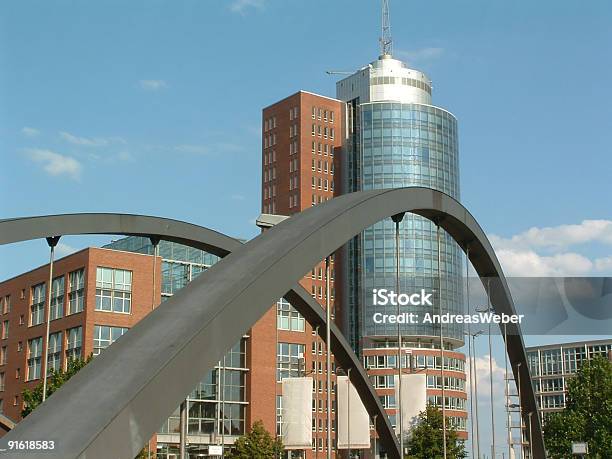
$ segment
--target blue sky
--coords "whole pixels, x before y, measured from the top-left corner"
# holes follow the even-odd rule
[[[300,88],[333,96],[335,77],[324,74],[327,69],[354,70],[378,56],[379,1],[196,0],[180,2],[156,1],[54,2],[4,1],[0,27],[0,181],[0,215],[7,217],[58,212],[105,211],[147,213],[194,221],[247,239],[257,233],[252,222],[260,210],[260,109]],[[608,1],[577,2],[391,1],[395,56],[428,73],[434,83],[434,103],[455,112],[460,124],[462,199],[487,232],[505,241],[530,229],[574,225],[583,232],[583,220],[605,220],[597,235],[586,236],[570,247],[523,246],[514,271],[537,265],[540,274],[576,269],[576,273],[600,273],[609,268],[611,234],[609,196],[612,165],[610,146],[612,138],[612,65],[609,58],[612,31],[608,22],[612,9]],[[2,251],[1,279],[22,271],[46,258],[36,243]],[[65,238],[66,251],[96,241]],[[591,265],[579,259],[557,256],[569,252],[587,258]]]
[[[300,89],[334,96],[335,78],[324,73],[327,69],[354,70],[378,57],[379,1],[267,0],[118,1],[90,2],[3,1],[0,24],[0,218],[66,212],[105,211],[151,214],[187,220],[248,239],[257,233],[252,220],[258,215],[260,192],[260,109]],[[428,2],[391,0],[391,11],[395,56],[428,73],[434,83],[434,103],[453,112],[459,118],[462,200],[492,238],[507,273],[518,275],[609,275],[612,271],[612,219],[610,201],[612,174],[612,62],[610,58],[612,5],[608,0],[568,1],[433,0]],[[44,263],[49,253],[41,240],[0,249],[0,280]],[[109,237],[83,238],[63,238],[60,253],[109,241]]]

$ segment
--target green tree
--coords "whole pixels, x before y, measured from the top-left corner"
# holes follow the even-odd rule
[[[283,445],[280,439],[274,438],[265,428],[262,421],[258,420],[253,425],[250,431],[245,435],[237,439],[232,450],[225,456],[229,459],[270,459],[281,458],[283,453]]]
[[[408,459],[436,459],[443,458],[443,419],[442,412],[435,406],[428,404],[427,408],[419,414],[417,423],[408,442]],[[459,459],[467,457],[463,442],[459,441],[456,430],[447,423],[446,438],[448,459]]]
[[[587,442],[589,446],[589,458],[597,459],[612,458],[612,362],[598,355],[589,361],[585,361],[575,376],[568,381],[566,409],[547,417],[544,430],[545,445],[552,459],[572,459],[571,448],[572,442]]]
[[[72,359],[68,362],[66,370],[61,369],[59,370],[51,369],[47,378],[47,385],[46,396],[48,397],[52,394],[67,381],[92,360],[92,354],[84,360],[82,359]],[[24,389],[22,392],[22,397],[24,404],[21,414],[24,418],[28,415],[42,403],[43,385],[42,380],[37,386],[32,389]]]

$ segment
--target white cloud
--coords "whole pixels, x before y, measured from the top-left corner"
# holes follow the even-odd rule
[[[67,132],[63,131],[59,133],[59,134],[62,139],[67,142],[74,145],[92,147],[98,147],[108,145],[109,140],[104,138],[89,138],[76,136]]]
[[[580,254],[568,252],[547,256],[540,255],[531,250],[520,250],[503,249],[495,251],[504,269],[505,274],[511,276],[545,277],[550,276],[578,276],[590,274],[594,267],[594,263],[586,257]]]
[[[475,359],[476,365],[475,370],[480,401],[482,404],[484,396],[490,400],[490,385],[489,354]],[[505,369],[497,364],[497,361],[493,357],[492,362],[493,388],[493,394],[495,402],[504,402],[505,391],[504,387]],[[471,382],[469,376],[469,371],[466,371],[466,377],[467,381],[466,390],[469,394],[469,386]],[[469,368],[469,361],[465,363]]]
[[[566,248],[573,245],[597,242],[612,245],[612,220],[585,220],[578,224],[567,224],[554,227],[545,227],[543,228],[533,227],[510,238],[504,238],[493,235],[491,238],[492,243],[497,247],[504,248],[509,247],[513,249],[526,248],[548,248],[556,250]]]
[[[49,150],[39,149],[27,149],[23,151],[31,160],[42,165],[44,171],[53,176],[60,176],[65,175],[75,180],[79,181],[81,176],[82,166],[75,158],[59,154]]]
[[[23,127],[21,130],[22,135],[26,136],[27,137],[35,137],[39,135],[40,133],[40,131],[34,128],[30,127]]]
[[[234,0],[230,5],[230,9],[232,12],[244,15],[248,9],[263,9],[265,2],[264,0]]]
[[[395,52],[396,55],[409,61],[416,61],[431,60],[436,59],[440,57],[444,54],[444,48],[438,47],[426,47],[421,49],[409,50],[399,50]]]
[[[543,228],[533,227],[523,232],[508,238],[492,235],[489,238],[507,275],[522,276],[576,276],[612,273],[612,257],[607,256],[593,259],[569,249],[575,245],[595,244],[612,245],[612,220],[585,220],[578,224],[568,224]]]
[[[163,80],[140,80],[139,83],[141,89],[149,91],[157,91],[167,87],[167,83]]]

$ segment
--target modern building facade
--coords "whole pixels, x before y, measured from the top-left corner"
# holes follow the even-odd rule
[[[459,181],[457,123],[452,113],[431,105],[431,81],[423,73],[408,68],[400,61],[385,55],[337,84],[337,100],[301,91],[266,108],[263,112],[262,209],[264,213],[290,215],[343,193],[370,189],[415,186],[433,187],[459,199]],[[394,288],[396,267],[393,222],[379,222],[355,238],[335,256],[334,316],[357,353],[361,356],[393,424],[396,420],[394,377],[397,372],[397,325],[377,325],[372,319],[374,312],[395,313],[369,303],[371,288]],[[402,329],[405,372],[424,372],[427,376],[427,401],[441,406],[443,380],[446,415],[463,440],[467,438],[467,424],[465,356],[455,350],[463,345],[463,328],[457,325],[444,326],[443,339],[445,351],[443,369],[441,360],[439,326],[406,326]],[[460,249],[450,237],[441,232],[440,273],[438,269],[438,248],[436,227],[430,221],[415,215],[406,215],[401,225],[401,288],[404,292],[422,288],[436,290],[441,282],[443,312],[461,312],[463,306],[461,278],[462,257]],[[306,278],[304,284],[323,304],[324,282],[312,284]],[[312,271],[311,279],[324,281],[321,265]],[[409,312],[439,312],[424,307]]]
[[[0,283],[0,296],[2,328],[0,339],[0,411],[15,422],[21,419],[21,412],[24,407],[22,396],[23,389],[32,389],[41,382],[45,371],[61,368],[65,369],[70,359],[81,359],[91,355],[97,355],[149,313],[160,300],[160,290],[152,288],[153,271],[160,272],[161,260],[148,256],[97,248],[88,248],[56,261],[53,268],[53,279],[49,290],[49,264]],[[46,327],[49,292],[51,296],[49,345],[46,347]]]
[[[388,54],[382,54],[378,59],[336,83],[337,97],[345,103],[345,128],[341,158],[341,193],[384,188],[423,186],[439,190],[458,200],[460,195],[457,120],[451,113],[432,104],[432,81],[422,72],[412,69]],[[375,313],[397,314],[397,306],[373,305],[372,289],[396,290],[396,258],[395,225],[390,218],[367,229],[347,244],[341,254],[341,306],[344,329],[353,347],[361,356],[385,402],[393,424],[398,423],[393,377],[398,373],[398,324],[378,323],[372,319]],[[418,292],[422,289],[435,293],[434,305],[407,306],[401,311],[415,313],[422,317],[427,313],[459,313],[463,312],[462,263],[461,250],[450,236],[441,230],[439,245],[437,227],[433,222],[413,214],[406,214],[399,226],[400,253],[399,288],[402,293]],[[460,438],[467,439],[467,399],[464,355],[456,350],[464,344],[463,326],[456,324],[442,325],[420,324],[401,324],[402,344],[402,373],[422,372],[426,374],[428,402],[441,407],[443,397],[446,419],[457,429]],[[444,345],[443,364],[440,348],[441,334]]]
[[[583,362],[591,359],[597,355],[612,360],[612,339],[576,342],[527,347],[527,356],[531,374],[533,379],[539,411],[544,425],[548,414],[563,410],[566,406],[567,388],[568,380],[574,376]]]

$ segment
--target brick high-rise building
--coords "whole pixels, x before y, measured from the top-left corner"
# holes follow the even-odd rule
[[[343,104],[337,100],[304,91],[300,91],[262,110],[262,213],[267,214],[291,215],[333,198],[336,187],[335,162],[336,152],[341,143],[341,116]],[[312,329],[289,304],[281,300],[279,304],[276,336],[270,334],[274,320],[260,320],[253,328],[250,342],[254,350],[262,349],[262,345],[272,350],[272,343],[276,342],[278,359],[283,369],[270,380],[270,375],[265,375],[265,381],[274,383],[278,415],[276,432],[280,434],[281,377],[308,375],[314,379],[313,396],[313,445],[311,450],[305,452],[306,459],[322,454],[326,447],[326,387],[325,346]],[[325,263],[323,262],[313,268],[310,274],[301,279],[301,283],[324,308],[326,303],[326,279]],[[335,319],[335,261],[333,255],[330,259],[330,306]],[[263,370],[253,365],[253,380],[260,381]],[[302,324],[297,330],[291,326],[292,320],[300,320]],[[336,402],[332,393],[332,408]],[[259,403],[254,397],[252,403]],[[336,435],[332,432],[333,442]]]

